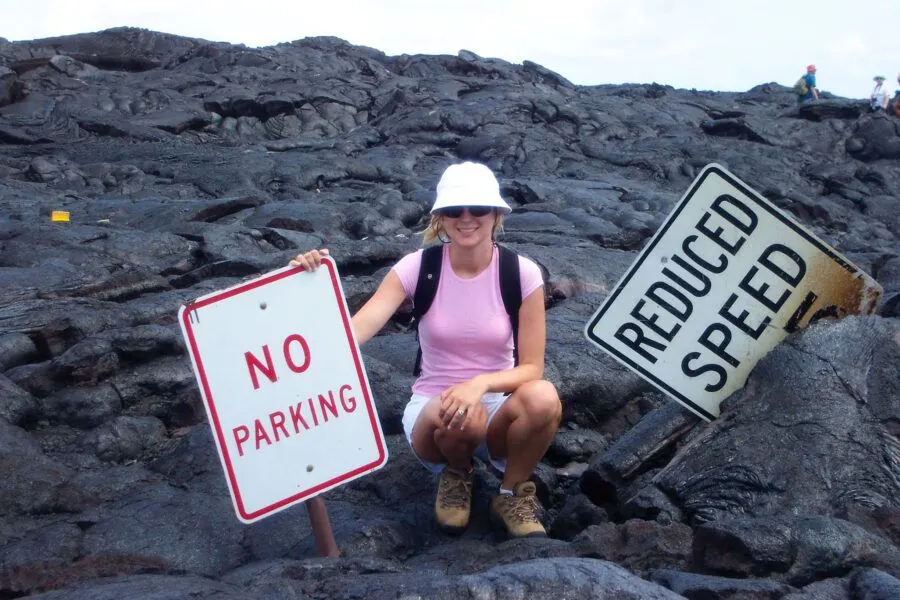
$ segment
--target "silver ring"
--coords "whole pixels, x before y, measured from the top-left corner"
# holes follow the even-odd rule
[[[466,409],[462,408],[461,408],[457,410],[457,414],[462,416],[463,415],[466,413]]]

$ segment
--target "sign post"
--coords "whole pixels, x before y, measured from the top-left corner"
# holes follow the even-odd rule
[[[324,501],[319,495],[305,502],[315,541],[315,548],[317,553],[321,556],[336,557],[340,554],[334,538]]]
[[[329,257],[324,259],[321,267],[311,274],[298,267],[285,267],[239,285],[203,296],[179,310],[179,319],[237,516],[242,522],[251,523],[300,502],[306,502],[320,554],[337,555],[324,504],[317,495],[381,468],[387,461],[386,446],[335,265]]]
[[[706,166],[585,327],[585,337],[700,417],[710,421],[719,414],[719,403],[743,385],[754,365],[789,334],[807,325],[814,317],[873,312],[882,293],[881,286],[852,263],[718,164]]]

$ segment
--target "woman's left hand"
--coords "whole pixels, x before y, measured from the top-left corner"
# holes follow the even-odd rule
[[[487,387],[474,379],[450,386],[441,393],[441,407],[439,415],[445,427],[449,429],[456,427],[464,429],[473,408],[479,405],[484,394],[489,391]]]

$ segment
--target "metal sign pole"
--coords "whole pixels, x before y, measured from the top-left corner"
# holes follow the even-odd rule
[[[339,550],[336,544],[324,501],[321,497],[315,497],[305,502],[315,540],[315,549],[318,555],[322,556],[335,557],[341,556]]]

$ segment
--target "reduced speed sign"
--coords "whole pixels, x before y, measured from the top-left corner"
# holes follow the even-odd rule
[[[741,386],[756,363],[790,333],[803,327],[814,317],[872,312],[883,292],[876,281],[721,166],[713,164],[706,167],[586,325],[586,338],[704,419],[710,420],[719,415],[719,403]]]

